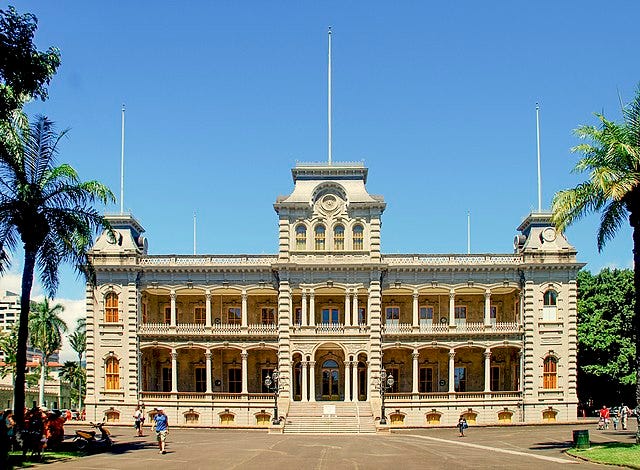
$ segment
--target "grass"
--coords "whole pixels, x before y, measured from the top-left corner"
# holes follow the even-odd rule
[[[640,469],[640,445],[628,443],[621,443],[616,442],[604,444],[595,444],[589,449],[580,450],[576,449],[571,449],[567,451],[568,454],[595,462],[607,464],[621,465],[636,469]]]
[[[76,451],[61,452],[47,451],[43,452],[42,457],[32,457],[29,455],[23,460],[21,451],[9,452],[9,468],[30,468],[37,464],[47,464],[76,458],[86,454]]]

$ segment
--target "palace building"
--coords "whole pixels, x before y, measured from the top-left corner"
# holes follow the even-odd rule
[[[97,273],[97,286],[87,286],[87,419],[129,422],[137,404],[142,402],[149,414],[154,407],[163,407],[173,425],[261,427],[287,432],[318,431],[375,432],[393,426],[420,426],[455,425],[461,414],[475,424],[535,423],[572,420],[576,415],[577,271],[584,265],[576,261],[576,250],[554,229],[548,213],[531,213],[519,226],[512,254],[385,254],[381,252],[381,218],[385,208],[384,197],[367,193],[368,169],[361,163],[308,163],[293,167],[293,192],[276,199],[279,251],[272,255],[149,255],[142,225],[129,214],[108,216],[114,231],[101,234],[90,254]],[[273,426],[275,402],[281,423]],[[387,425],[380,424],[383,400]],[[277,383],[271,383],[277,369]]]

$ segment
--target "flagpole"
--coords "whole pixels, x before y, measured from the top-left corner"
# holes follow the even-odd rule
[[[196,255],[196,213],[194,210],[193,217],[193,254]]]
[[[332,163],[332,81],[331,64],[332,66],[331,51],[331,28],[329,25],[328,34],[328,164],[331,165]]]
[[[540,136],[539,113],[540,108],[538,103],[536,103],[536,117],[537,139],[537,164],[538,186],[538,212],[542,212],[542,207],[541,174],[541,169],[540,146]]]
[[[121,167],[120,190],[120,213],[124,215],[124,163],[125,129],[125,106],[123,103],[122,108],[121,131]]]
[[[467,225],[467,254],[470,254],[470,210],[468,210]]]

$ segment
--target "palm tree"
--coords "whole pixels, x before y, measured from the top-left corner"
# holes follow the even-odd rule
[[[574,222],[591,212],[601,212],[601,220],[597,235],[597,245],[600,252],[627,219],[633,231],[634,285],[634,305],[633,334],[635,334],[636,358],[636,402],[640,408],[640,85],[634,100],[622,109],[623,123],[618,123],[608,120],[601,114],[595,114],[600,121],[599,126],[582,126],[576,130],[577,137],[586,141],[571,150],[582,155],[575,167],[574,171],[581,173],[588,172],[588,179],[574,188],[557,192],[552,202],[553,220],[557,229],[562,231]],[[640,445],[640,429],[636,435],[636,442]]]
[[[70,344],[72,348],[78,355],[78,368],[81,369],[82,367],[81,363],[83,354],[86,350],[86,332],[85,328],[84,319],[80,319],[77,326],[75,331],[73,333],[69,338]],[[80,410],[82,406],[82,396],[81,389],[79,389],[78,394],[78,409]],[[78,382],[80,388],[82,383]]]
[[[66,323],[60,318],[60,314],[64,311],[64,307],[60,304],[50,305],[49,300],[46,296],[42,302],[33,302],[31,315],[29,320],[30,340],[33,347],[41,351],[42,355],[42,360],[40,373],[39,394],[39,403],[44,406],[44,391],[48,359],[53,353],[61,348],[62,344],[62,333],[66,333],[67,329]]]
[[[110,229],[109,224],[92,205],[97,201],[104,203],[115,200],[110,189],[96,181],[81,182],[76,172],[71,166],[64,164],[56,166],[55,160],[60,140],[67,132],[57,133],[52,122],[45,117],[39,116],[29,125],[20,125],[16,119],[13,126],[0,126],[0,269],[7,269],[9,262],[9,254],[16,251],[20,244],[24,251],[21,296],[21,306],[16,363],[16,376],[14,394],[14,415],[19,426],[23,423],[25,396],[24,388],[29,316],[32,284],[36,266],[42,284],[47,294],[53,296],[58,288],[58,268],[61,263],[68,262],[86,275],[89,281],[94,281],[94,272],[88,259],[87,252],[91,245],[93,234],[102,229]]]
[[[80,410],[80,406],[83,386],[86,380],[86,375],[84,370],[79,364],[74,361],[66,361],[60,370],[60,377],[64,380],[70,383],[73,388],[77,386],[78,400],[78,410]]]
[[[15,380],[16,364],[16,354],[18,339],[18,324],[14,323],[8,331],[0,332],[0,349],[4,354],[4,365],[0,369],[0,378],[5,378],[8,374],[12,374],[12,384]]]

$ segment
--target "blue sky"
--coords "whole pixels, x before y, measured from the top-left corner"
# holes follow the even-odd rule
[[[575,185],[581,177],[569,173],[577,158],[568,151],[577,141],[571,131],[581,124],[594,123],[593,111],[603,112],[610,118],[620,119],[618,93],[629,102],[640,80],[637,27],[640,5],[636,2],[550,2],[344,2],[148,1],[126,2],[19,1],[18,10],[32,12],[40,19],[35,41],[41,49],[53,44],[61,49],[62,66],[49,87],[50,100],[26,106],[29,114],[45,114],[71,132],[61,148],[60,160],[71,163],[84,179],[100,179],[119,195],[121,103],[127,104],[125,205],[146,228],[151,253],[192,253],[192,212],[198,212],[198,253],[275,253],[277,249],[277,218],[272,206],[277,196],[292,190],[290,168],[298,161],[324,161],[327,154],[326,96],[327,26],[333,26],[333,158],[337,161],[364,160],[369,169],[369,192],[383,195],[387,202],[382,234],[383,252],[438,253],[466,252],[467,210],[471,210],[471,251],[510,253],[518,224],[537,204],[535,102],[541,102],[543,207],[548,208],[554,191]],[[605,266],[631,267],[631,231],[625,226],[600,255],[595,246],[596,216],[571,227],[567,236],[592,271]],[[83,299],[85,287],[65,268],[59,296],[66,299]]]

